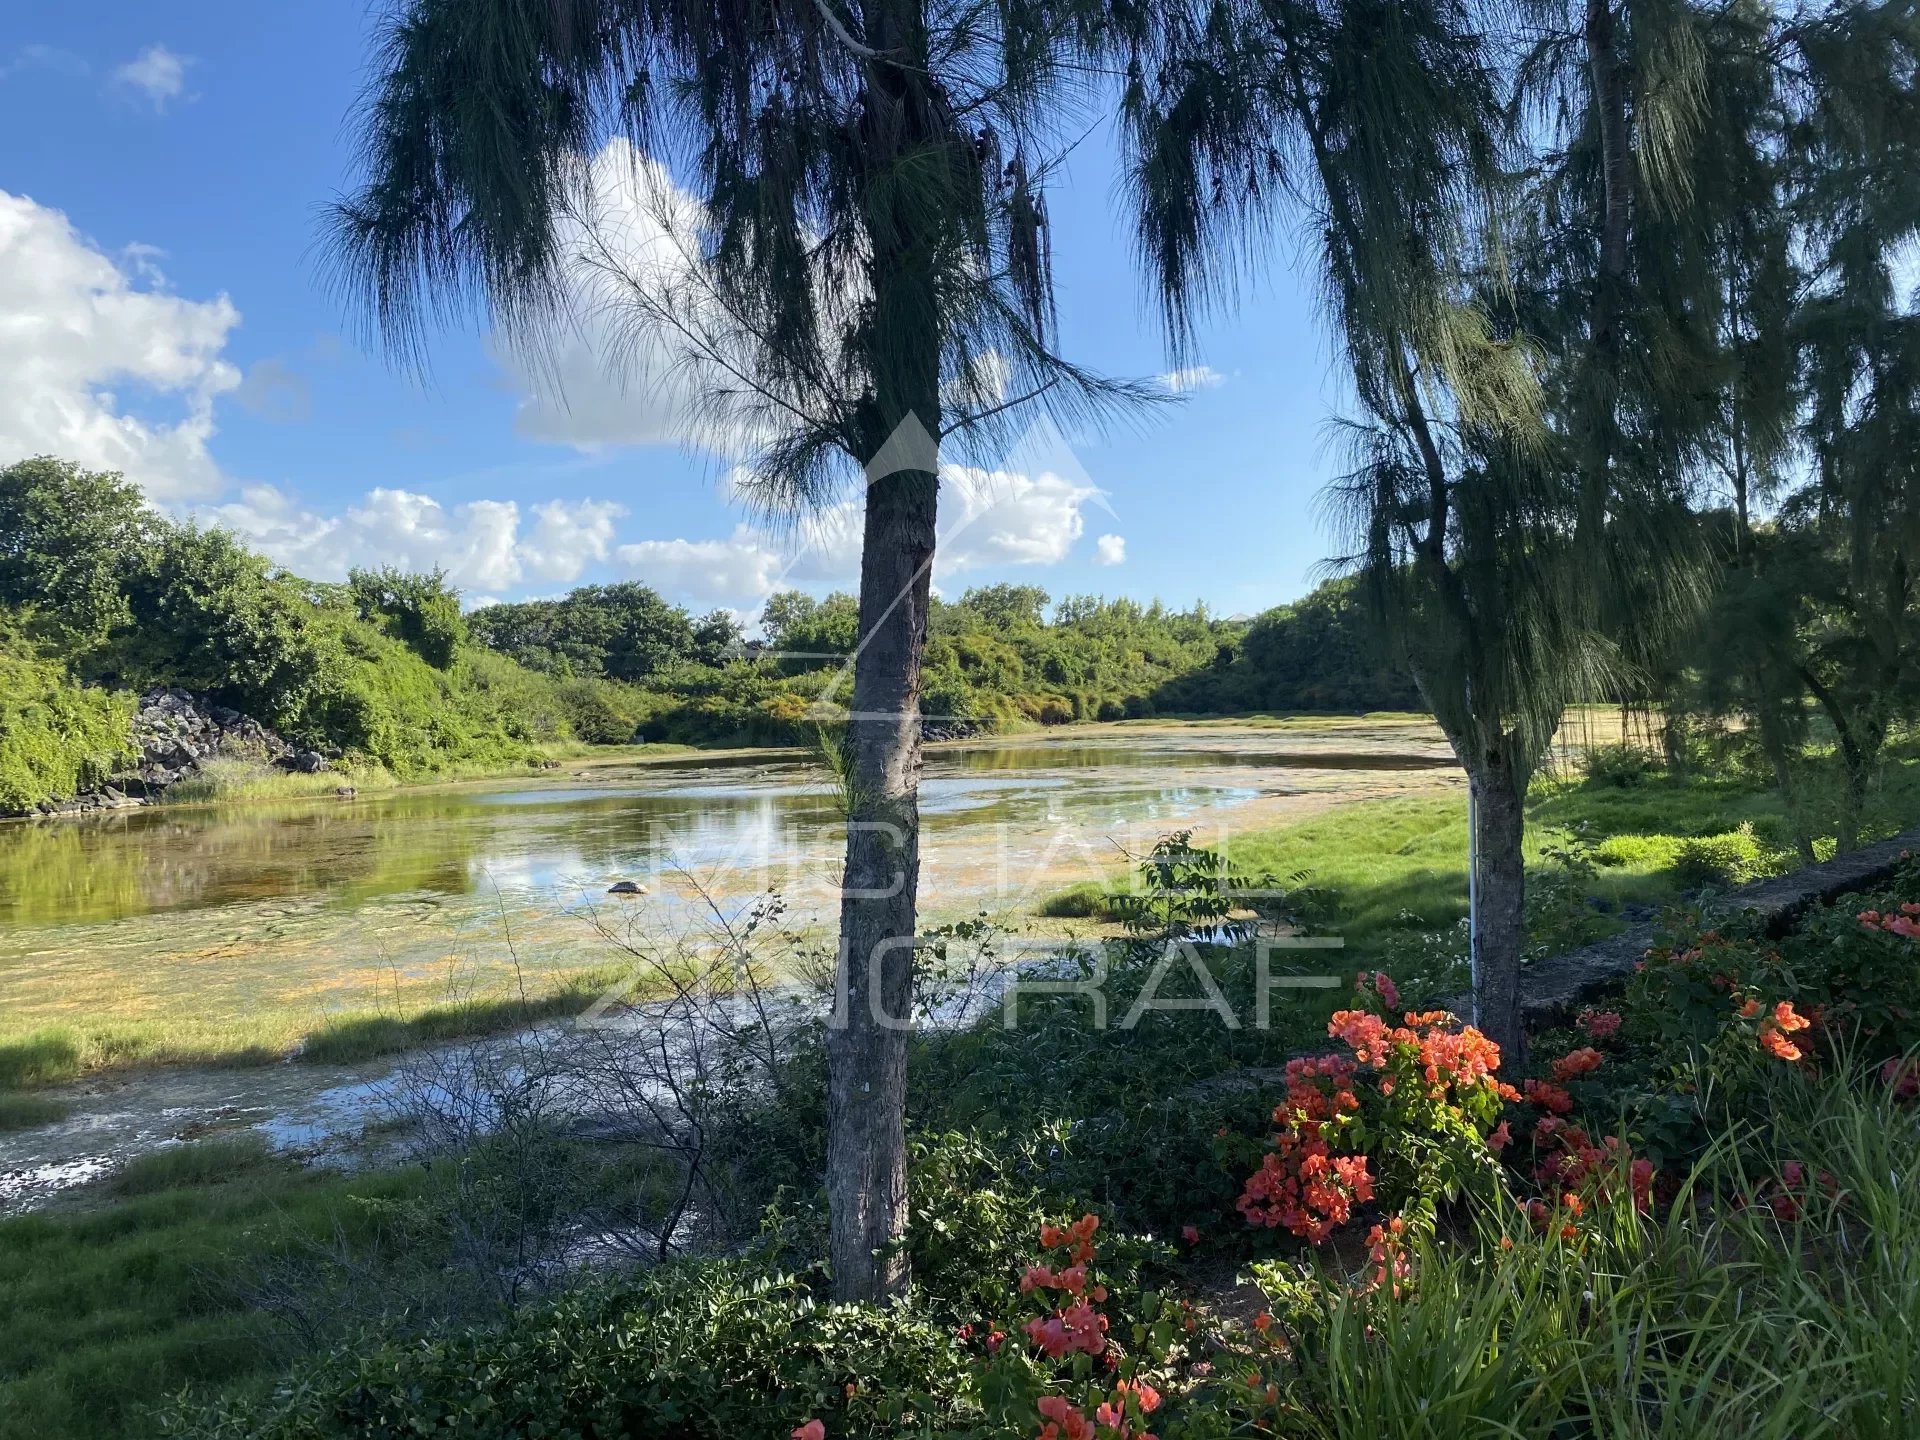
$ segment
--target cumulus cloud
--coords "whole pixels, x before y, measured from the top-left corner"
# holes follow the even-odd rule
[[[1116,534],[1101,534],[1096,541],[1096,561],[1103,566],[1115,566],[1123,563],[1126,555],[1126,542],[1124,537]]]
[[[190,60],[161,44],[153,44],[145,48],[133,59],[117,67],[113,73],[114,83],[141,98],[159,112],[184,93],[186,73]]]
[[[1162,385],[1171,392],[1177,394],[1190,393],[1198,390],[1217,388],[1226,382],[1226,376],[1206,364],[1173,370],[1158,377]]]
[[[216,494],[223,482],[207,448],[214,431],[214,399],[242,383],[239,372],[221,354],[241,315],[225,296],[197,302],[138,285],[134,267],[149,267],[156,252],[137,246],[123,266],[75,230],[65,214],[0,190],[0,402],[0,460],[50,452],[95,468],[120,470],[160,502]],[[122,405],[118,387],[161,402],[159,419],[147,403],[135,415]]]
[[[616,520],[627,512],[610,502],[556,500],[533,507],[531,525],[523,525],[520,507],[513,501],[479,500],[447,506],[428,496],[391,488],[375,488],[337,517],[310,510],[273,486],[246,487],[238,500],[199,510],[200,518],[234,530],[279,565],[312,579],[339,580],[352,568],[391,566],[412,571],[444,570],[454,585],[471,592],[509,591],[528,579],[564,584],[577,580],[589,565],[607,559]]]

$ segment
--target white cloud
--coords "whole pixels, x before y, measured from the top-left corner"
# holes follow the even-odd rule
[[[616,504],[589,500],[572,503],[556,500],[534,507],[532,525],[523,531],[519,506],[512,501],[478,500],[447,506],[430,497],[398,489],[376,488],[339,516],[330,517],[305,508],[277,488],[248,486],[237,501],[202,509],[200,517],[236,531],[275,562],[296,573],[315,579],[338,580],[352,568],[390,566],[416,571],[444,569],[454,585],[469,591],[507,591],[530,579],[566,584],[578,579],[587,567],[608,557],[615,519],[627,512]]]
[[[169,103],[184,94],[186,70],[191,60],[158,43],[148,46],[133,59],[117,67],[112,76],[116,84],[136,93],[153,106],[156,112],[163,111]]]
[[[1102,534],[1096,539],[1097,562],[1104,566],[1115,566],[1123,563],[1126,555],[1126,542],[1124,537],[1116,534]]]
[[[621,445],[677,443],[728,455],[741,453],[751,441],[737,418],[718,418],[702,403],[697,353],[683,340],[640,323],[632,292],[637,284],[650,293],[684,289],[690,269],[677,236],[698,229],[699,203],[673,183],[666,170],[621,139],[607,144],[591,161],[591,222],[564,222],[561,246],[574,257],[567,277],[569,325],[557,343],[531,354],[497,334],[490,339],[492,354],[520,395],[515,426],[524,436],[593,452]],[[676,317],[687,325],[700,325],[698,316],[685,312]],[[698,309],[696,297],[682,297],[687,309]]]
[[[519,544],[520,563],[527,576],[566,584],[576,580],[589,564],[606,561],[614,537],[615,521],[629,513],[618,503],[587,500],[572,504],[556,500],[533,506],[534,522],[530,533]]]
[[[704,604],[726,601],[754,603],[783,588],[857,588],[864,502],[854,497],[820,509],[780,536],[742,524],[727,539],[642,541],[619,546],[614,557],[621,570],[675,599]],[[1085,531],[1085,506],[1098,501],[1101,493],[1090,484],[1046,469],[1037,474],[951,465],[943,467],[934,580],[977,570],[1053,564],[1063,560]]]
[[[949,466],[944,470],[941,497],[940,547],[936,553],[936,575],[992,566],[1047,565],[1063,560],[1084,531],[1083,506],[1100,493],[1093,486],[1048,470],[1036,474]]]
[[[739,527],[730,539],[692,541],[684,539],[648,540],[620,546],[616,558],[625,571],[673,599],[708,604],[731,600],[761,598],[779,588],[787,564],[778,550],[746,527]]]
[[[225,296],[197,302],[135,285],[135,277],[76,231],[63,213],[0,190],[0,424],[0,463],[35,453],[53,453],[89,466],[122,471],[158,502],[208,495],[223,487],[207,446],[213,432],[214,397],[239,385],[240,374],[221,354],[241,315]],[[163,419],[126,412],[112,387],[120,385],[159,396],[172,413]],[[131,266],[150,265],[153,252],[143,247],[130,254]]]
[[[1200,365],[1173,370],[1158,377],[1162,385],[1168,390],[1176,394],[1187,393],[1203,389],[1217,388],[1226,382],[1227,376],[1209,366]]]

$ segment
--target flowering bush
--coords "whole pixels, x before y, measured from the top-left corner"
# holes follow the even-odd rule
[[[1017,1288],[1030,1314],[1018,1330],[1025,1343],[989,1344],[982,1357],[980,1392],[990,1418],[1007,1431],[1037,1436],[1039,1440],[1153,1440],[1148,1418],[1162,1407],[1164,1388],[1193,1328],[1189,1313],[1152,1292],[1114,1293],[1098,1261],[1099,1218],[1090,1212],[1068,1225],[1042,1225],[1039,1237],[1041,1255],[1027,1269]]]
[[[1286,1066],[1287,1095],[1274,1112],[1272,1146],[1244,1187],[1238,1207],[1250,1224],[1280,1229],[1317,1243],[1354,1217],[1354,1209],[1380,1197],[1428,1216],[1438,1200],[1492,1174],[1502,1100],[1515,1094],[1495,1079],[1500,1053],[1491,1040],[1444,1011],[1405,1013],[1393,1021],[1399,995],[1388,975],[1377,973],[1357,978],[1356,1007],[1335,1013],[1327,1030],[1348,1052],[1295,1059]]]

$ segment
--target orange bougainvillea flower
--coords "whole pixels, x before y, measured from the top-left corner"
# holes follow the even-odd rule
[[[1553,1080],[1562,1083],[1593,1071],[1604,1063],[1604,1058],[1599,1051],[1590,1047],[1584,1047],[1575,1050],[1555,1061],[1552,1067]]]
[[[1569,1114],[1573,1108],[1572,1098],[1561,1086],[1548,1082],[1531,1079],[1524,1081],[1523,1093],[1527,1101],[1557,1115]]]

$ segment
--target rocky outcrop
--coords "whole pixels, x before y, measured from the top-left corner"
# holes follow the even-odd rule
[[[45,815],[81,813],[123,808],[150,802],[175,783],[200,773],[204,762],[215,758],[245,761],[310,773],[331,769],[329,759],[318,752],[300,750],[257,721],[237,711],[178,688],[158,688],[143,695],[133,721],[132,742],[139,755],[136,761],[95,789],[68,800],[43,802],[36,812]]]

